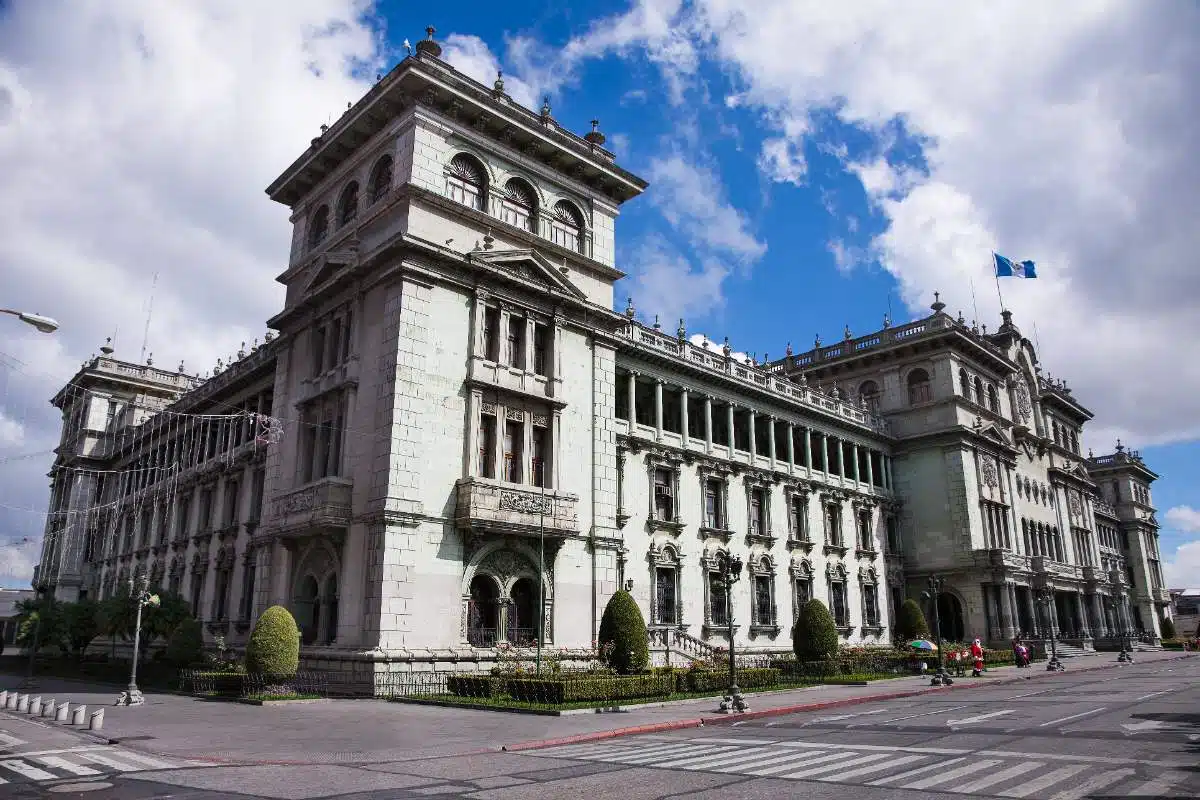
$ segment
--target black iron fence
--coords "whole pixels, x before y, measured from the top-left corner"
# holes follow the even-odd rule
[[[178,676],[180,690],[194,695],[225,698],[280,697],[329,697],[328,674],[323,672],[307,671],[285,674],[221,672],[201,670],[180,670]]]

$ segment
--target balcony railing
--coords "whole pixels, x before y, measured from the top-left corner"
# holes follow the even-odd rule
[[[560,491],[519,486],[482,478],[466,478],[458,480],[456,500],[455,517],[457,527],[525,535],[536,535],[539,530],[560,534],[575,534],[579,532],[578,496]]]
[[[349,525],[351,513],[353,483],[349,478],[327,477],[300,487],[275,498],[271,506],[272,526],[281,528],[320,527],[326,526],[345,527]]]

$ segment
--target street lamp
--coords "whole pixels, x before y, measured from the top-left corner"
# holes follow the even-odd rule
[[[140,639],[140,631],[142,620],[142,608],[148,605],[156,607],[160,606],[160,597],[156,594],[150,594],[148,586],[148,577],[144,575],[138,580],[136,590],[131,577],[130,584],[132,598],[136,605],[135,632],[130,682],[126,690],[119,696],[116,705],[126,705],[131,706],[144,704],[144,698],[136,683],[136,677]]]
[[[0,309],[0,314],[6,314],[17,316],[21,321],[31,325],[36,328],[39,332],[48,334],[56,331],[59,326],[56,320],[49,317],[34,313],[29,313],[11,309]]]
[[[718,709],[720,713],[746,712],[748,708],[737,684],[734,639],[734,622],[732,592],[733,585],[740,580],[743,567],[743,563],[740,557],[723,552],[717,556],[717,564],[719,579],[717,589],[725,593],[725,606],[728,628],[729,651],[728,656],[729,688]]]
[[[938,668],[931,680],[930,686],[953,685],[953,678],[945,671],[940,622],[939,597],[943,589],[945,579],[937,575],[931,575],[927,580],[928,591],[922,594],[926,598],[931,600],[934,613],[934,623],[937,652],[937,658]]]
[[[1051,656],[1046,668],[1049,671],[1065,671],[1065,667],[1057,658],[1055,630],[1051,613],[1051,605],[1053,601],[1053,591],[1048,588],[1042,591],[1039,595],[1039,602],[1042,606],[1045,614],[1046,624],[1050,634]]]

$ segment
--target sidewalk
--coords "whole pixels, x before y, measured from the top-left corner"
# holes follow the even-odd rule
[[[750,712],[740,715],[715,714],[717,699],[700,699],[610,713],[550,717],[365,700],[338,700],[315,704],[262,707],[202,700],[168,693],[146,692],[146,705],[133,708],[113,706],[121,688],[50,678],[39,679],[38,695],[107,710],[102,736],[147,753],[221,762],[298,764],[394,761],[485,752],[526,750],[558,743],[594,740],[633,733],[679,729],[936,692],[966,690],[1028,679],[1051,679],[1056,675],[1036,666],[1028,671],[1005,666],[990,670],[987,679],[958,678],[952,687],[929,688],[929,677],[912,676],[860,686],[822,686],[750,696]],[[1070,659],[1066,668],[1072,673],[1119,667],[1115,652]],[[1188,656],[1176,652],[1139,653],[1134,667]],[[0,674],[0,688],[15,688],[22,678]]]

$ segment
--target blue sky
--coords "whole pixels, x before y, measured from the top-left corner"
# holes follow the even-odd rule
[[[1040,280],[1005,283],[1005,299],[1026,336],[1038,338],[1045,367],[1097,413],[1084,444],[1109,453],[1118,435],[1164,477],[1154,488],[1166,559],[1182,545],[1172,578],[1200,584],[1200,506],[1196,485],[1200,368],[1179,365],[1173,341],[1200,313],[1200,280],[1189,267],[1200,238],[1186,211],[1200,207],[1200,171],[1191,149],[1200,135],[1200,108],[1188,76],[1200,72],[1197,8],[1168,1],[1106,6],[1085,1],[1011,3],[982,15],[959,4],[930,2],[899,10],[884,2],[836,4],[762,0],[749,15],[733,0],[632,0],[592,12],[544,2],[424,4],[346,0],[306,0],[267,11],[221,0],[80,9],[66,0],[0,2],[0,166],[13,184],[0,212],[0,266],[13,301],[76,322],[52,343],[0,327],[0,352],[19,358],[4,387],[7,417],[0,417],[0,504],[31,509],[43,502],[45,480],[2,459],[41,448],[56,422],[43,401],[122,319],[142,319],[151,273],[161,272],[154,302],[159,359],[207,364],[256,335],[281,301],[272,281],[287,253],[287,213],[264,198],[262,188],[305,147],[319,124],[335,116],[433,24],[452,64],[490,85],[500,64],[510,93],[537,105],[548,94],[559,123],[582,134],[596,117],[624,166],[652,181],[647,194],[624,207],[618,226],[618,265],[630,274],[617,293],[671,330],[685,316],[688,329],[762,357],[835,339],[876,329],[889,309],[897,322],[924,315],[936,289],[952,310],[995,327],[1000,309],[987,263],[990,250],[1039,261]],[[28,567],[26,561],[0,562],[0,582]],[[120,198],[142,215],[105,215]],[[99,277],[85,287],[71,288],[81,273]]]

